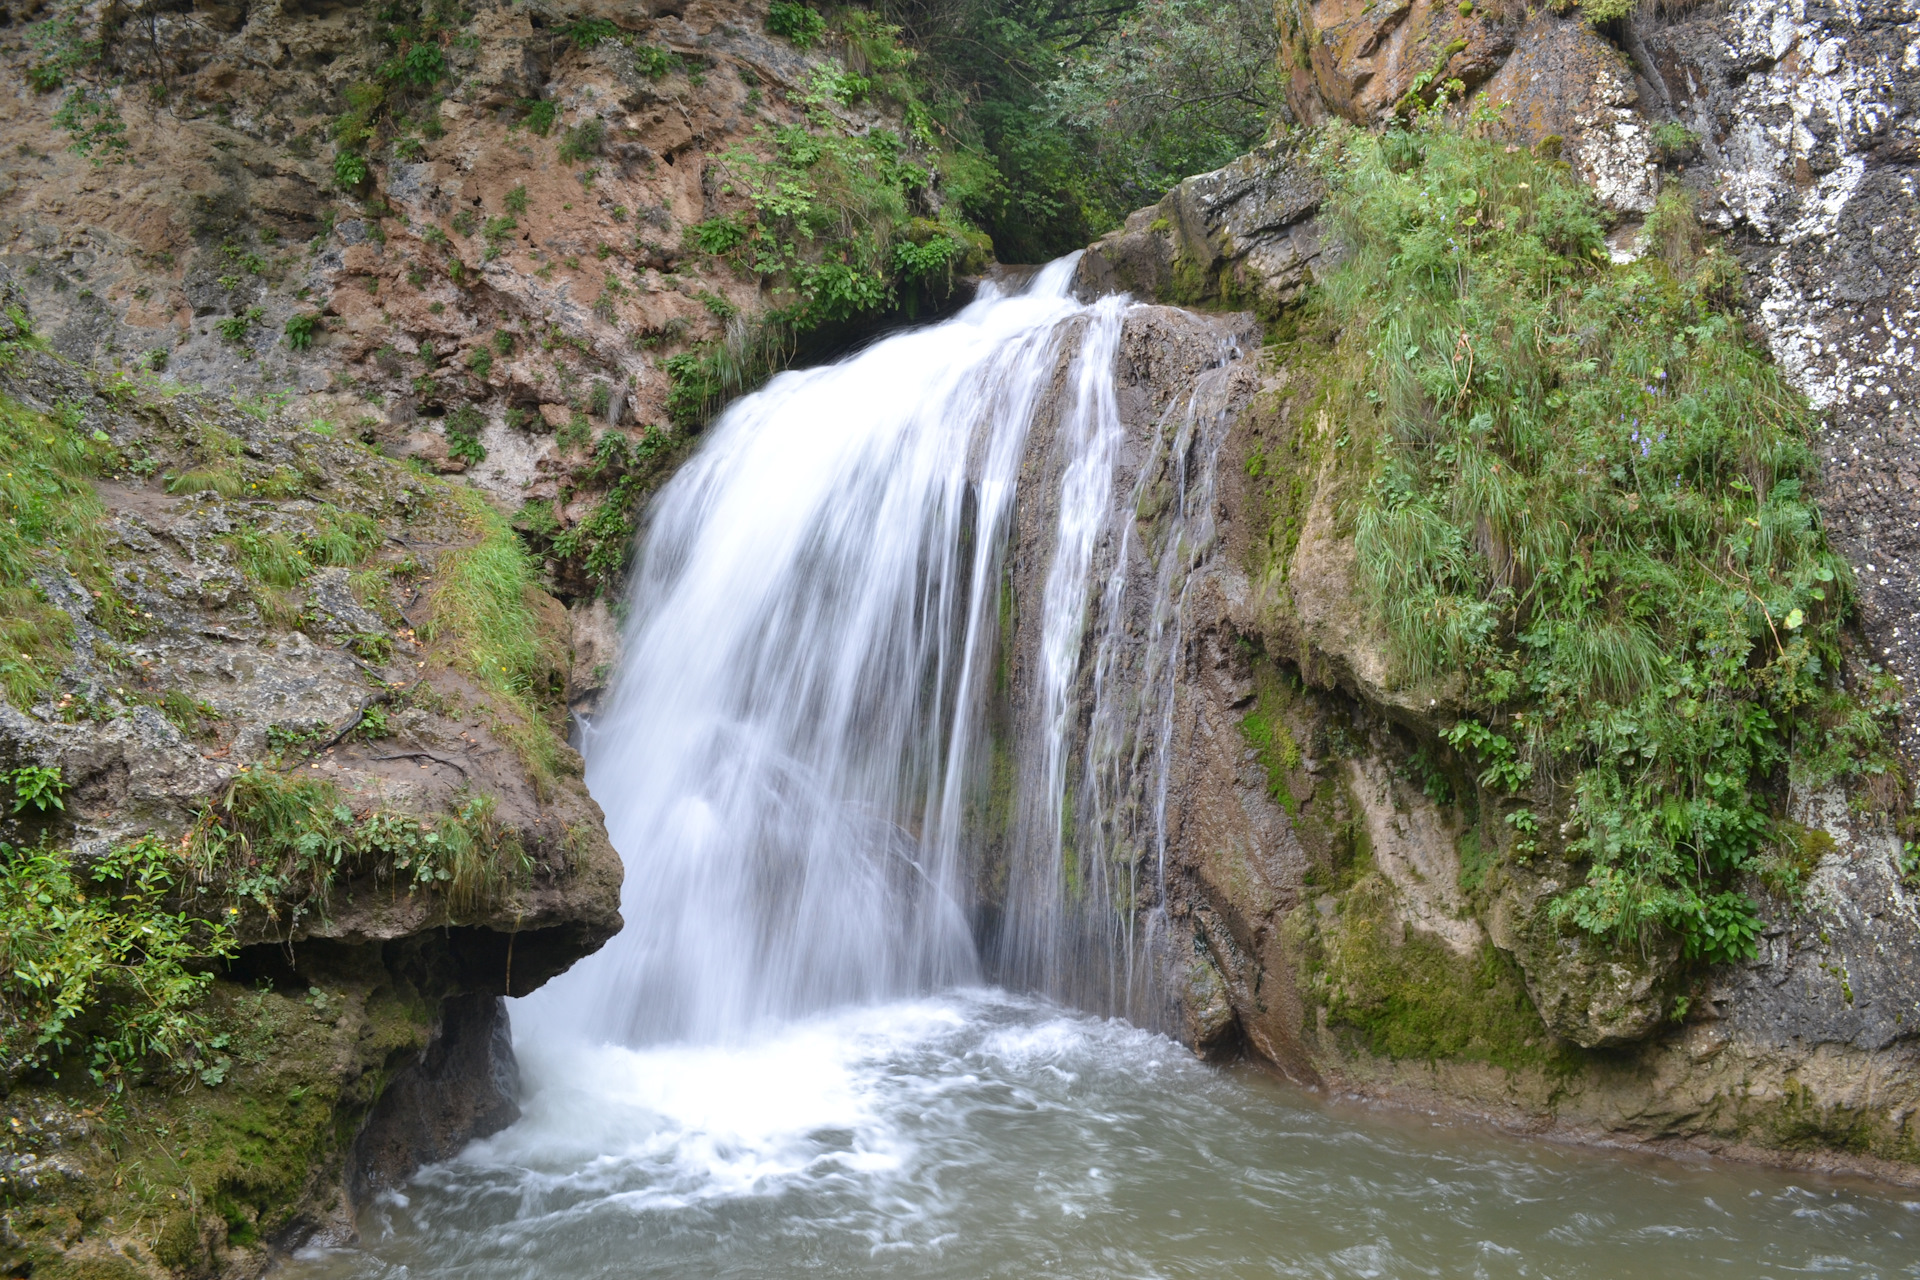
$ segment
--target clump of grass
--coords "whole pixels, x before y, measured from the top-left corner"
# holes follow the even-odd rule
[[[379,549],[385,536],[374,518],[359,513],[329,506],[314,516],[315,531],[304,540],[304,553],[316,565],[354,567],[361,565]]]
[[[378,883],[405,882],[409,892],[430,890],[442,893],[454,913],[481,909],[497,902],[531,871],[531,863],[518,839],[498,821],[495,796],[468,793],[455,811],[429,819],[380,809],[355,810],[339,787],[323,779],[291,777],[266,767],[238,774],[222,799],[200,811],[187,842],[193,877],[202,894],[247,901],[298,917],[328,910],[334,886],[343,879],[366,877]]]
[[[537,588],[536,568],[506,519],[471,490],[455,490],[456,498],[466,507],[477,541],[442,557],[429,620],[421,633],[430,642],[446,646],[458,667],[508,703],[520,722],[499,725],[543,787],[559,768],[561,759],[556,737],[543,712],[553,701],[553,667],[541,644],[539,622],[528,600]]]
[[[92,476],[110,468],[116,456],[103,433],[97,437],[81,432],[77,411],[57,420],[0,397],[0,647],[0,689],[15,706],[27,707],[44,694],[70,655],[72,619],[49,601],[36,575],[62,565],[96,595],[96,615],[112,625],[126,612],[114,592],[104,553],[105,510],[91,484]]]
[[[165,484],[166,491],[173,494],[190,495],[212,492],[226,498],[238,497],[245,493],[247,484],[243,474],[237,467],[230,465],[217,465],[210,467],[198,468],[167,477]]]
[[[1680,191],[1667,193],[1649,223],[1654,252],[1630,266],[1610,262],[1598,208],[1566,166],[1499,143],[1485,115],[1472,132],[1429,121],[1382,137],[1337,133],[1328,156],[1334,222],[1350,253],[1324,294],[1356,380],[1336,408],[1354,435],[1353,464],[1365,484],[1350,512],[1364,587],[1410,680],[1465,671],[1471,715],[1448,738],[1480,766],[1482,788],[1566,808],[1569,854],[1588,869],[1552,912],[1579,929],[1624,940],[1672,929],[1693,956],[1720,962],[1751,954],[1758,917],[1736,883],[1770,840],[1772,806],[1789,775],[1812,782],[1889,767],[1882,727],[1894,704],[1891,686],[1844,692],[1840,633],[1852,603],[1849,567],[1829,546],[1807,489],[1815,473],[1808,408],[1741,334],[1738,264],[1707,241]],[[1508,820],[1530,852],[1542,822],[1529,811]]]
[[[235,552],[237,564],[248,579],[263,586],[281,588],[295,587],[312,573],[313,564],[297,540],[284,532],[247,529],[232,535],[230,543]]]

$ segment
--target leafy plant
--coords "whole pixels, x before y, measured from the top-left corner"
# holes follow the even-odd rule
[[[110,163],[124,162],[128,146],[125,138],[126,126],[113,99],[104,92],[91,90],[84,86],[74,86],[53,115],[53,123],[71,136],[69,151],[88,159],[97,167]]]
[[[577,163],[598,154],[603,146],[605,135],[605,123],[597,117],[592,117],[567,129],[556,153],[563,164]]]
[[[236,344],[243,342],[254,325],[264,318],[264,309],[258,306],[249,308],[245,312],[224,318],[215,322],[215,326],[225,341]]]
[[[212,963],[235,955],[234,940],[223,918],[201,920],[171,905],[184,887],[184,867],[175,847],[150,837],[111,849],[84,871],[64,852],[45,847],[23,849],[0,845],[0,1082],[37,1070],[58,1075],[68,1058],[77,1057],[100,1085],[157,1057],[187,1071],[208,1028],[196,1007],[213,977]]]
[[[457,409],[447,418],[446,429],[449,456],[474,464],[486,460],[486,450],[477,437],[484,424],[484,419],[479,410],[470,404]],[[484,348],[475,354],[485,355]]]
[[[342,150],[336,154],[333,164],[333,172],[337,185],[346,190],[358,189],[367,179],[369,174],[368,162],[364,156],[354,151]]]
[[[826,33],[826,21],[822,15],[796,0],[773,0],[765,23],[770,34],[787,38],[797,49],[808,49],[819,43]]]
[[[504,197],[504,206],[509,214],[515,216],[524,216],[528,211],[530,203],[527,189],[524,183],[517,185],[509,190]]]
[[[557,106],[551,100],[521,99],[516,103],[522,114],[518,124],[541,137],[547,137],[555,121]]]
[[[18,815],[29,809],[43,816],[55,810],[64,810],[63,793],[69,789],[58,766],[21,766],[4,775],[13,795],[11,813]]]
[[[321,318],[316,313],[298,313],[288,319],[284,327],[288,347],[297,351],[304,351],[311,347],[315,332],[320,328]]]

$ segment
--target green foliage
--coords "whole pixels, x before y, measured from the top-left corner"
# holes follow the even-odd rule
[[[826,21],[818,12],[795,0],[772,0],[766,23],[768,33],[786,38],[798,49],[808,49],[819,43],[826,33]]]
[[[1632,14],[1639,5],[1640,0],[1579,0],[1582,15],[1595,26],[1599,26],[1622,19]]]
[[[242,313],[227,317],[215,322],[215,327],[226,342],[239,344],[245,341],[252,327],[264,318],[264,309],[255,305]]]
[[[1250,149],[1264,137],[1269,119],[1282,105],[1286,77],[1278,59],[1280,30],[1267,0],[1152,0],[1137,7],[1117,29],[1079,50],[1046,89],[1044,117],[1073,138],[1090,163],[1085,198],[1099,225],[1117,222],[1134,208],[1149,204],[1186,176],[1215,169]]]
[[[561,35],[570,40],[579,48],[588,49],[606,41],[618,40],[622,34],[617,26],[609,20],[601,18],[589,18],[579,20],[561,28]]]
[[[102,52],[100,40],[87,34],[87,16],[79,4],[68,4],[60,7],[50,19],[32,26],[26,42],[33,58],[26,71],[27,82],[38,92],[48,92],[66,85],[76,74],[99,63]]]
[[[446,432],[449,455],[473,465],[485,460],[486,452],[477,437],[484,424],[484,418],[478,409],[470,404],[459,407],[447,417]],[[487,354],[483,348],[473,353],[479,357]]]
[[[728,254],[741,245],[747,237],[747,229],[737,217],[723,216],[705,220],[689,227],[687,231],[701,252],[716,255]]]
[[[528,601],[537,589],[537,570],[507,521],[473,490],[455,490],[479,538],[472,545],[445,553],[439,567],[440,584],[434,593],[429,620],[421,630],[422,637],[449,650],[458,666],[521,713],[523,724],[501,726],[539,781],[548,777],[559,767],[558,742],[542,718],[542,710],[554,701],[554,666],[541,646],[539,621]]]
[[[902,103],[912,134],[939,143],[942,188],[968,220],[989,232],[1004,261],[1042,261],[1084,244],[1184,176],[1218,166],[1260,140],[1279,107],[1285,74],[1272,55],[1279,41],[1271,6],[1260,0],[880,0],[877,15],[836,15],[851,67],[873,77],[878,90]],[[910,66],[887,53],[903,32],[911,32]]]
[[[576,409],[571,415],[568,422],[555,433],[555,441],[557,448],[563,452],[584,448],[591,443],[592,435],[591,425],[585,413]]]
[[[504,197],[504,205],[509,215],[516,216],[524,216],[529,210],[529,196],[526,186],[522,183],[509,190]]]
[[[381,65],[377,73],[380,79],[389,83],[421,88],[430,87],[445,74],[445,57],[438,45],[425,42],[407,42],[396,56]]]
[[[1564,166],[1429,120],[1414,132],[1372,137],[1341,131],[1327,151],[1332,220],[1351,253],[1327,283],[1326,301],[1361,374],[1337,409],[1351,425],[1365,485],[1350,513],[1364,588],[1410,681],[1464,671],[1476,714],[1454,727],[1448,741],[1481,764],[1481,786],[1514,793],[1548,768],[1569,805],[1566,851],[1588,865],[1586,880],[1555,901],[1555,918],[1617,939],[1672,928],[1695,956],[1717,962],[1751,949],[1752,906],[1730,888],[1770,835],[1769,803],[1790,774],[1811,785],[1888,766],[1883,731],[1898,696],[1879,687],[1868,702],[1841,691],[1839,631],[1851,608],[1849,568],[1828,546],[1807,489],[1815,473],[1807,408],[1741,335],[1735,263],[1705,240],[1676,192],[1663,197],[1657,252],[1632,265],[1611,264],[1592,197]]]
[[[64,811],[63,793],[69,789],[58,766],[21,766],[2,775],[13,794],[11,813],[18,815],[29,809],[43,816],[55,810]]]
[[[658,80],[682,68],[681,59],[670,51],[653,46],[643,45],[629,41],[629,47],[633,55],[636,68],[652,79]]]
[[[518,124],[541,137],[547,137],[555,121],[557,109],[556,104],[548,100],[520,99],[516,104],[522,113]]]
[[[336,154],[333,165],[333,172],[337,185],[346,190],[355,190],[367,180],[370,171],[368,163],[364,156],[354,151],[342,150]]]
[[[1657,123],[1651,130],[1653,141],[1664,159],[1671,161],[1687,157],[1697,149],[1701,141],[1700,135],[1679,122],[1670,120]]]
[[[284,327],[288,348],[298,351],[304,351],[311,347],[315,333],[321,326],[321,317],[314,313],[300,313],[290,317]]]
[[[128,625],[132,616],[113,586],[105,547],[106,514],[90,480],[114,463],[117,455],[103,434],[87,433],[77,409],[47,417],[0,397],[0,561],[0,690],[15,706],[28,707],[51,687],[55,675],[66,665],[73,628],[72,619],[48,600],[40,576],[62,569],[75,575],[94,596],[94,621],[116,631]]]
[[[637,513],[645,496],[687,446],[688,436],[671,436],[657,430],[648,432],[638,443],[629,447],[624,436],[610,431],[597,444],[592,477],[600,482],[612,481],[608,492],[586,517],[561,533],[550,503],[530,503],[516,516],[515,523],[535,544],[545,544],[556,558],[578,562],[585,577],[603,591],[612,588],[624,573],[635,534]]]
[[[323,779],[290,777],[270,768],[254,768],[238,774],[220,801],[201,810],[185,842],[193,878],[202,895],[260,906],[296,919],[328,910],[333,888],[341,880],[365,877],[377,882],[405,883],[409,893],[430,888],[444,893],[452,911],[468,911],[494,903],[532,869],[522,846],[496,819],[497,802],[489,795],[468,795],[457,811],[434,820],[377,809],[355,810],[335,785]]]
[[[566,130],[557,152],[559,160],[565,164],[578,163],[599,154],[605,139],[605,124],[599,117],[592,117]]]
[[[124,162],[128,148],[125,138],[126,126],[113,99],[103,91],[91,90],[84,86],[74,86],[53,115],[53,124],[71,137],[70,152],[88,159],[97,167],[110,163]]]
[[[211,963],[235,954],[232,936],[222,921],[202,921],[172,906],[182,886],[184,869],[177,850],[149,837],[117,847],[83,868],[64,852],[45,847],[20,849],[0,844],[0,1083],[30,1072],[59,1072],[68,1059],[79,1058],[97,1083],[106,1083],[157,1058],[185,1071],[207,1026],[196,1006],[212,979]]]

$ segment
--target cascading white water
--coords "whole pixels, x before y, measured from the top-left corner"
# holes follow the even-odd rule
[[[633,1043],[734,1038],[770,1020],[974,980],[965,838],[985,777],[978,766],[1000,626],[1001,569],[1031,423],[1067,363],[1057,446],[1066,452],[1044,608],[1039,756],[1045,760],[1043,794],[1024,798],[1027,837],[1059,856],[1058,831],[1091,566],[1108,522],[1118,432],[1112,366],[1126,303],[1118,298],[1083,306],[1070,299],[1071,258],[1050,266],[1016,296],[992,289],[950,322],[892,338],[833,367],[783,375],[731,409],[653,509],[633,596],[626,662],[610,705],[588,739],[589,782],[627,867],[625,931],[600,954],[526,1004],[517,1019]]]

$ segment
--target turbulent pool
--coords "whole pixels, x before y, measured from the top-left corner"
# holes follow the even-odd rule
[[[813,1017],[742,1044],[635,1048],[523,1042],[524,1119],[370,1208],[359,1248],[309,1255],[295,1270],[305,1280],[395,1280],[399,1277],[1027,1277],[1345,1277],[1920,1276],[1920,1197],[1768,1171],[1577,1149],[1423,1117],[1327,1105],[1253,1070],[1208,1068],[1166,1038],[993,990],[969,990]]]

